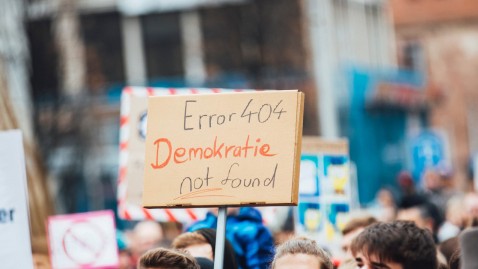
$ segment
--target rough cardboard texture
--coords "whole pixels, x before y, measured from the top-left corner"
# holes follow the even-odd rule
[[[182,96],[150,97],[148,105],[148,131],[147,135],[144,174],[143,206],[148,208],[163,207],[201,207],[226,205],[235,206],[248,204],[259,205],[291,205],[297,203],[297,199],[303,111],[303,94],[296,91],[263,91],[265,92],[212,94]]]

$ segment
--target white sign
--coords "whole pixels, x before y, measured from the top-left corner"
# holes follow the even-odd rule
[[[118,264],[118,251],[116,239],[116,232],[114,220],[114,215],[112,211],[98,211],[96,212],[83,213],[50,217],[48,221],[48,231],[52,268],[59,269],[63,269],[80,268],[84,269],[91,268],[117,268]]]
[[[1,268],[19,268],[32,269],[33,265],[30,240],[27,200],[27,194],[25,164],[23,147],[22,142],[22,136],[20,131],[10,131],[6,132],[0,132],[0,243],[0,254]]]

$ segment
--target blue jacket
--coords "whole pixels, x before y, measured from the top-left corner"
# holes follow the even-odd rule
[[[226,237],[231,243],[236,254],[237,260],[241,269],[268,269],[274,254],[274,241],[270,232],[262,223],[262,217],[260,213],[257,209],[250,207],[244,207],[239,210],[238,215],[228,215],[226,223]],[[208,212],[205,219],[196,223],[189,227],[188,231],[194,231],[203,228],[211,228],[215,229],[217,225],[217,216]]]

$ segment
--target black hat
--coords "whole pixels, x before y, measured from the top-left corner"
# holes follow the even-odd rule
[[[200,266],[201,269],[214,269],[214,262],[209,259],[202,257],[195,257],[195,258],[197,262]]]
[[[224,259],[224,263],[223,268],[232,269],[238,269],[237,263],[236,262],[235,253],[233,248],[229,241],[226,238],[225,240]],[[211,246],[213,251],[213,255],[215,255],[216,230],[215,229],[203,228],[205,229],[201,229],[194,231],[200,234],[205,237],[208,242]]]

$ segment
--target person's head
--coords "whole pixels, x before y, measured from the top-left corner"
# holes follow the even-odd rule
[[[362,216],[364,217],[359,217],[353,218],[348,222],[346,224],[342,231],[342,236],[343,234],[341,246],[345,254],[346,252],[346,256],[351,257],[351,255],[350,246],[353,239],[359,234],[368,226],[378,221],[373,217],[371,216]]]
[[[188,251],[192,256],[197,257],[204,257],[212,260],[214,259],[212,246],[209,243],[204,236],[196,232],[188,232],[180,235],[174,239],[171,246],[176,249],[182,249]]]
[[[464,206],[465,200],[463,195],[455,195],[449,199],[446,205],[446,214],[445,216],[447,221],[456,226],[460,228],[464,228],[466,225],[467,219],[466,206]]]
[[[161,243],[164,239],[163,231],[161,226],[157,222],[151,221],[143,221],[136,224],[133,230],[131,246],[132,251],[134,255],[139,256],[151,249],[156,247],[161,246]]]
[[[332,269],[333,266],[329,256],[323,249],[319,247],[316,241],[302,237],[300,238],[295,238],[287,241],[277,247],[275,256],[272,262],[271,269],[285,269],[289,268],[300,269]]]
[[[478,193],[474,192],[472,192],[467,194],[466,193],[464,200],[464,205],[465,211],[468,217],[470,218],[474,218],[478,217]]]
[[[415,191],[415,186],[414,181],[410,172],[406,171],[402,171],[398,174],[397,178],[397,182],[403,193],[403,194],[408,195],[413,194]]]
[[[176,250],[172,250],[163,248],[157,248],[148,251],[142,255],[138,262],[138,269],[200,269],[199,265],[194,258],[187,253]]]
[[[377,200],[381,206],[388,207],[396,207],[396,204],[394,195],[391,189],[387,188],[381,188],[378,192],[376,196],[377,198]]]
[[[453,237],[444,241],[438,245],[438,250],[442,253],[446,260],[448,265],[457,251],[460,252],[460,248],[459,241],[458,237]]]
[[[443,222],[443,218],[437,206],[429,202],[424,198],[415,198],[402,204],[397,214],[397,220],[412,221],[419,227],[427,229],[431,231],[435,238],[439,228]]]
[[[448,262],[449,268],[450,269],[460,269],[461,267],[461,261],[460,263],[461,256],[461,252],[460,250],[456,250],[453,254]]]
[[[204,257],[211,260],[215,260],[214,259],[216,236],[216,232],[214,229],[204,228],[191,232],[183,233],[174,239],[171,246],[177,249],[181,249],[189,252],[192,256],[197,257]],[[233,248],[228,239],[226,239],[224,249],[224,268],[235,269],[239,268],[236,262],[235,252]]]
[[[428,230],[420,228],[412,222],[406,221],[395,221],[390,223],[377,223],[369,226],[352,241],[351,250],[357,264],[357,268],[361,269],[365,268],[369,269],[373,268],[388,269],[411,269],[415,268],[426,269],[437,269],[438,266],[437,253],[432,234]]]
[[[443,188],[443,184],[440,175],[437,170],[431,169],[427,169],[429,170],[426,170],[423,176],[423,178],[424,186],[426,190],[435,191],[439,190]]]

